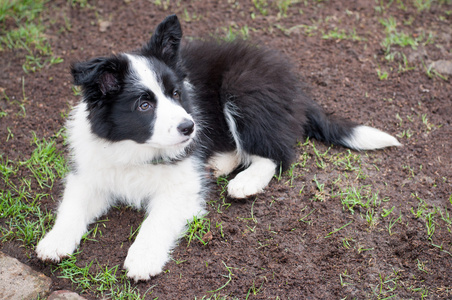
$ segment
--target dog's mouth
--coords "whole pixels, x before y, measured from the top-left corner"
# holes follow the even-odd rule
[[[188,147],[193,142],[195,138],[195,134],[191,134],[193,135],[180,137],[179,138],[167,141],[162,143],[154,140],[147,141],[146,144],[155,148],[160,149],[168,149],[168,150],[172,149],[176,150],[177,149],[182,149]]]

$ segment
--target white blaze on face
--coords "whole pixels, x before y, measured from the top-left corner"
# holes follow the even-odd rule
[[[187,113],[183,107],[177,104],[171,99],[168,98],[164,93],[161,85],[158,81],[157,77],[148,60],[142,57],[127,54],[127,56],[131,62],[132,69],[139,83],[154,93],[156,99],[155,118],[153,129],[153,133],[151,137],[146,143],[157,148],[164,148],[174,146],[186,146],[195,134],[194,132],[189,135],[182,134],[178,129],[179,125],[188,120],[193,122],[193,118]]]

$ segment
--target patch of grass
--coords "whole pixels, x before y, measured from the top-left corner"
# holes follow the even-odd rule
[[[333,161],[333,165],[337,167],[339,171],[356,172],[360,172],[361,170],[361,165],[362,161],[361,159],[361,155],[354,153],[352,153],[352,151],[347,149],[345,152],[341,152],[337,154],[332,157]]]
[[[62,137],[59,133],[49,139],[38,139],[33,132],[32,144],[35,144],[35,149],[29,158],[23,161],[12,161],[0,155],[0,172],[2,175],[2,183],[5,188],[1,191],[0,214],[5,221],[0,229],[2,233],[1,241],[14,239],[23,242],[24,245],[30,246],[35,245],[38,240],[44,235],[55,218],[49,211],[41,209],[40,203],[45,199],[51,198],[49,191],[52,189],[54,181],[63,177],[67,171],[66,162],[62,153],[56,149],[56,140]],[[22,177],[19,175],[23,173],[31,172],[31,177]]]
[[[44,138],[39,140],[34,132],[33,133],[32,145],[33,143],[35,145],[35,149],[28,160],[21,162],[21,164],[27,167],[32,173],[37,182],[41,188],[47,187],[52,188],[55,181],[63,177],[67,173],[68,169],[67,163],[62,153],[56,149],[55,140],[58,136],[53,139],[47,140]]]
[[[91,291],[102,298],[115,299],[145,299],[145,295],[150,295],[154,286],[151,286],[142,296],[136,286],[132,286],[126,275],[125,271],[120,270],[120,266],[118,265],[111,267],[98,265],[96,267],[93,260],[81,268],[77,262],[77,255],[81,254],[78,252],[71,255],[58,264],[53,271],[59,271],[59,278],[64,278],[70,280],[80,291]]]
[[[63,62],[62,58],[55,56],[52,51],[44,32],[46,28],[41,24],[40,15],[44,8],[45,0],[40,0],[36,1],[30,0],[12,0],[10,1],[2,1],[0,5],[0,52],[6,49],[15,50],[26,50],[25,61],[22,67],[25,72],[34,72],[46,66]],[[6,22],[12,19],[14,26],[7,26],[12,22]]]
[[[18,187],[14,187],[5,191],[0,191],[0,196],[1,200],[0,205],[0,214],[2,218],[6,220],[4,225],[0,228],[2,235],[0,241],[13,240],[21,241],[25,246],[33,246],[45,233],[48,229],[48,224],[52,223],[55,217],[48,211],[42,211],[39,202],[45,197],[49,196],[45,194],[32,195],[28,190],[30,185],[26,184],[24,186]]]
[[[424,45],[425,44],[431,43],[433,39],[433,35],[430,33],[426,39],[425,32],[416,37],[402,31],[397,30],[397,21],[394,17],[390,16],[387,18],[380,18],[379,21],[385,28],[385,37],[381,44],[385,52],[386,59],[390,60],[393,46],[405,47],[409,46],[414,49],[423,41]]]
[[[373,204],[375,207],[379,200],[378,193],[372,194],[371,189],[370,191],[370,186],[362,186],[358,188],[354,187],[350,187],[344,190],[341,190],[339,193],[332,195],[333,198],[338,197],[340,198],[344,211],[346,207],[353,215],[355,212],[355,210],[359,208],[370,209]]]

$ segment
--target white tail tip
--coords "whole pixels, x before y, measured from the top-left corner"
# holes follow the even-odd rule
[[[396,138],[384,132],[372,127],[361,125],[354,128],[350,136],[343,139],[344,144],[353,149],[360,150],[370,150],[377,149],[394,146],[401,146],[401,145]]]

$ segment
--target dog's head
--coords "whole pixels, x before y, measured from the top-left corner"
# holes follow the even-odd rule
[[[197,129],[191,113],[191,109],[189,97],[184,85],[184,75],[179,66],[179,48],[182,36],[182,31],[178,18],[174,15],[166,18],[162,23],[158,25],[149,42],[138,51],[107,57],[96,58],[85,62],[80,62],[73,64],[71,69],[75,84],[82,86],[83,100],[87,103],[88,111],[88,117],[93,133],[99,137],[112,142],[127,140],[159,149],[182,149],[188,146],[195,136]]]

